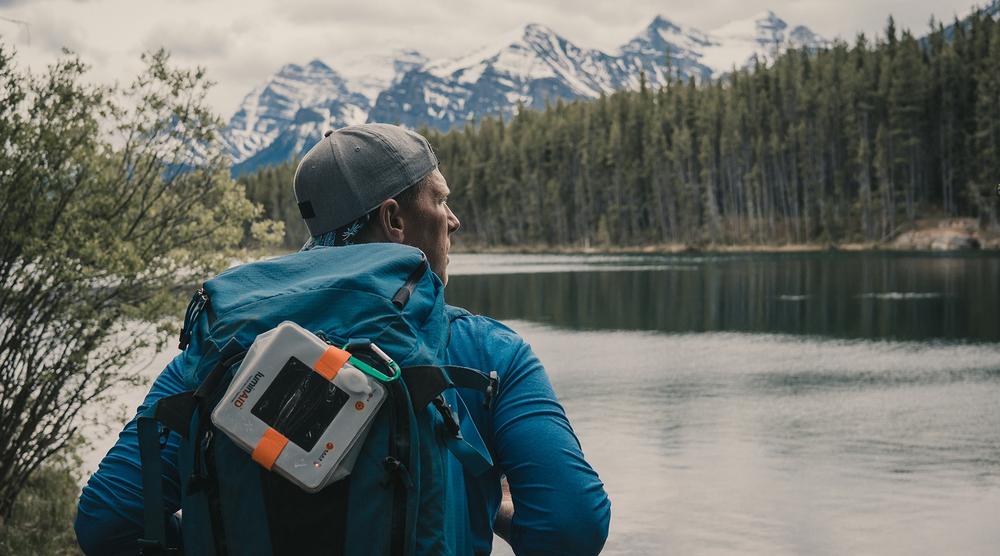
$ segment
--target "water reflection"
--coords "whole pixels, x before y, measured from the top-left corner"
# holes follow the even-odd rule
[[[606,481],[615,513],[606,554],[832,554],[993,553],[1000,537],[991,520],[1000,507],[1000,346],[977,343],[1000,340],[996,279],[1000,274],[1000,257],[993,255],[822,254],[818,255],[675,257],[477,257],[466,260],[448,286],[448,301],[500,318],[528,321],[515,324],[544,360],[590,459]]]
[[[993,554],[1000,540],[994,517],[1000,513],[1000,364],[999,345],[850,340],[749,333],[664,334],[620,331],[574,331],[522,321],[510,321],[544,361],[586,454],[605,481],[615,514],[605,555],[706,554],[891,554],[936,553]]]
[[[957,256],[863,253],[773,255],[613,257],[560,257],[546,267],[545,257],[459,256],[447,290],[448,302],[499,318],[518,318],[576,329],[653,330],[671,332],[734,331],[780,332],[853,338],[926,339],[1000,340],[1000,292],[1000,256],[993,254]]]

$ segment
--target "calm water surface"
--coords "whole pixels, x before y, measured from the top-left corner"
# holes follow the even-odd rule
[[[454,256],[448,301],[505,320],[530,341],[548,369],[588,458],[602,476],[614,507],[606,554],[1000,554],[1000,255],[813,254],[641,257]],[[496,553],[511,554],[498,540]]]

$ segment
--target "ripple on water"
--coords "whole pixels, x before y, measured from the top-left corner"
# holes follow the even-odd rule
[[[544,362],[587,455],[604,480],[613,502],[614,517],[606,554],[659,554],[667,547],[678,553],[807,553],[812,554],[946,552],[988,555],[1000,541],[1000,532],[983,516],[1000,514],[1000,378],[1000,346],[992,344],[935,343],[824,339],[798,336],[726,333],[668,335],[642,332],[574,332],[524,322],[513,322]]]

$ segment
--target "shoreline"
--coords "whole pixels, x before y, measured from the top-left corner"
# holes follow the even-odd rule
[[[981,252],[1000,252],[1000,243],[985,245],[977,249],[958,249],[946,250],[895,246],[889,243],[844,243],[840,244],[749,244],[693,246],[684,244],[661,244],[642,246],[562,246],[540,245],[508,246],[476,246],[454,245],[450,252],[454,254],[524,254],[583,255],[592,254],[605,255],[612,254],[621,255],[640,254],[645,255],[740,253],[806,253],[837,252],[881,252],[898,253],[902,252],[963,254]]]
[[[682,244],[659,244],[639,246],[589,246],[573,245],[556,246],[543,244],[495,246],[452,244],[450,254],[475,255],[664,255],[753,253],[758,254],[862,252],[873,253],[938,253],[943,254],[1000,253],[1000,240],[985,243],[976,249],[935,249],[927,247],[900,246],[889,243],[787,244],[712,244],[701,246]],[[293,249],[257,249],[248,251],[247,260],[288,255],[298,251]]]
[[[460,239],[452,248],[452,252],[468,254],[648,254],[725,253],[807,253],[830,252],[907,252],[962,253],[981,251],[1000,251],[1000,230],[993,228],[983,228],[974,218],[926,218],[915,221],[905,229],[898,231],[891,239],[880,241],[815,242],[797,243],[780,242],[762,243],[686,243],[680,242],[630,246],[601,245],[597,246],[580,244],[556,246],[545,244],[510,246],[489,246],[472,243],[464,246]]]

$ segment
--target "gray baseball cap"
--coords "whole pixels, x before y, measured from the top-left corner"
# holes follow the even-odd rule
[[[329,133],[306,154],[298,166],[294,178],[294,191],[299,210],[312,236],[317,236],[343,226],[373,210],[381,203],[420,181],[438,166],[438,160],[427,140],[419,134],[401,127],[387,124],[372,123],[345,127]]]

